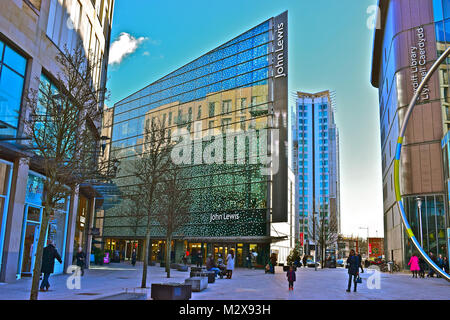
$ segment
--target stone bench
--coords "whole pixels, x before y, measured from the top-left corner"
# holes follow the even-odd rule
[[[177,270],[180,271],[187,272],[188,270],[188,266],[186,265],[179,264]]]
[[[192,286],[188,284],[178,283],[152,283],[151,288],[151,298],[154,300],[190,300],[192,293]]]
[[[204,271],[200,272],[192,271],[190,273],[190,277],[207,277],[208,279],[208,283],[214,283],[216,278],[215,273],[214,271]]]
[[[190,289],[194,292],[199,292],[207,288],[208,284],[208,278],[206,277],[191,277],[185,280],[185,282],[186,285],[191,285],[192,288]]]
[[[205,272],[207,271],[206,268],[202,267],[191,267],[191,271],[194,272]]]
[[[179,265],[178,263],[171,263],[170,266],[171,269],[178,269]]]

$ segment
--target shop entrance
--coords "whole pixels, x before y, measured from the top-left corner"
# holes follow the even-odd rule
[[[27,222],[25,232],[25,236],[23,248],[22,262],[21,271],[22,275],[30,275],[34,268],[36,248],[36,245],[38,241],[40,228],[39,224]]]

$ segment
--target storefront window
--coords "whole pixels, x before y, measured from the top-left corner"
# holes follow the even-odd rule
[[[45,177],[31,172],[28,176],[27,187],[25,199],[24,218],[21,243],[21,247],[19,257],[19,265],[18,276],[29,275],[33,272],[35,260],[34,261],[39,234],[42,216],[44,208],[42,205],[43,199],[44,181]],[[49,221],[47,236],[45,240],[45,244],[51,239],[63,260],[65,255],[65,245],[67,229],[67,215],[69,199],[64,199],[59,201]],[[63,273],[63,263],[55,262],[54,273]]]

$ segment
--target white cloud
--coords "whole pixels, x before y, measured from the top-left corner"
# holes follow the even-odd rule
[[[109,56],[109,64],[112,65],[116,64],[120,64],[125,57],[131,54],[136,51],[139,46],[145,41],[150,39],[146,37],[142,37],[136,38],[126,32],[122,32],[116,40],[111,44]]]

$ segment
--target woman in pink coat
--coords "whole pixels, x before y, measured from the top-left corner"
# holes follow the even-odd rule
[[[418,258],[414,253],[411,257],[409,262],[408,265],[410,265],[410,271],[411,271],[413,275],[413,279],[414,277],[417,278],[418,272],[419,271],[420,271],[419,263],[419,259]]]

